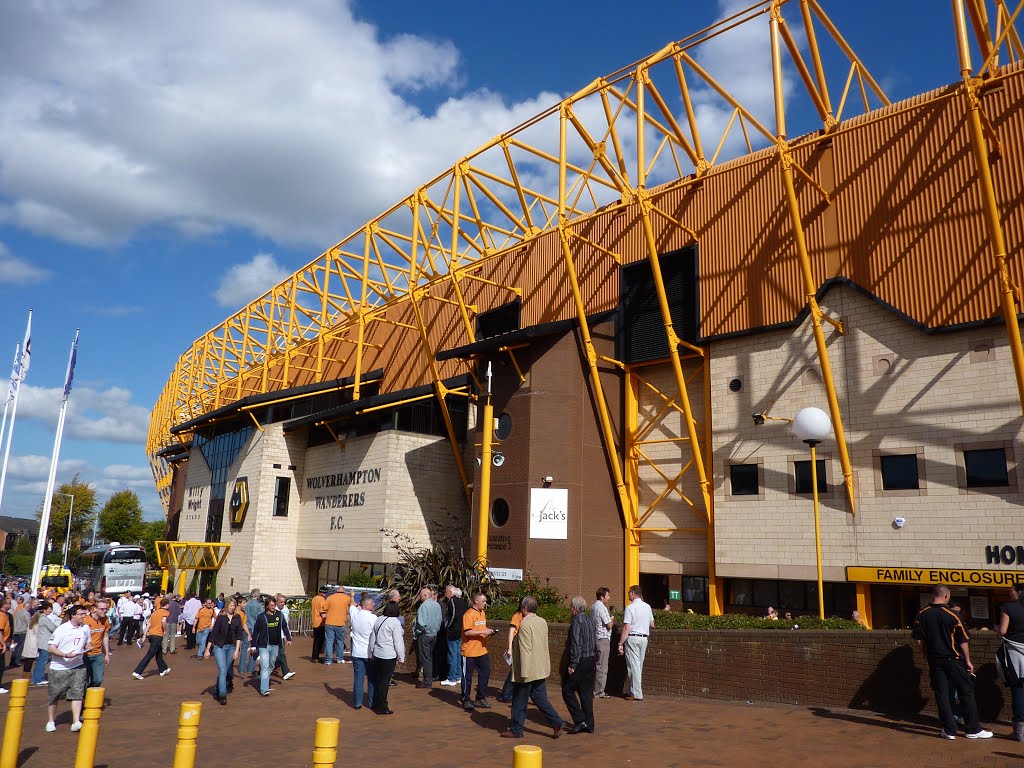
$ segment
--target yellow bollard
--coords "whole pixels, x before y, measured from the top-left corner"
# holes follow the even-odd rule
[[[197,742],[202,704],[200,702],[186,701],[181,704],[179,717],[178,738],[174,756],[173,768],[194,768],[197,748]]]
[[[84,699],[82,715],[82,728],[79,733],[75,764],[75,768],[93,768],[94,764],[97,745],[99,728],[99,721],[103,708],[105,692],[105,688],[87,688]]]
[[[338,718],[317,718],[315,729],[313,758],[312,765],[316,768],[333,768],[336,762],[339,739],[340,722]]]
[[[29,680],[25,679],[12,680],[10,687],[10,698],[3,738],[3,744],[0,748],[0,768],[16,768],[18,759]]]
[[[516,745],[513,750],[513,768],[542,768],[542,748],[531,745]]]

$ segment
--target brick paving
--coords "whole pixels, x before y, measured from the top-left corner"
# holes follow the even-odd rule
[[[129,676],[142,651],[124,648],[115,651],[105,684],[108,703],[101,721],[96,766],[142,768],[172,765],[179,703],[185,700],[203,701],[197,766],[274,766],[278,768],[310,766],[315,718],[338,717],[341,721],[342,765],[385,763],[397,767],[437,768],[469,765],[512,766],[512,745],[525,742],[543,748],[545,768],[579,768],[602,765],[642,765],[646,768],[803,765],[869,768],[876,766],[1024,766],[1024,745],[997,736],[1008,733],[1007,724],[996,725],[997,738],[986,741],[938,739],[936,722],[928,718],[896,720],[866,711],[655,696],[638,703],[616,698],[595,701],[597,734],[563,735],[557,742],[532,706],[528,712],[527,735],[520,743],[497,736],[507,723],[508,707],[495,702],[493,710],[467,714],[457,705],[455,689],[437,686],[430,691],[416,689],[405,674],[391,693],[392,717],[350,707],[352,665],[326,667],[308,662],[310,640],[300,638],[288,653],[297,677],[285,682],[273,677],[273,695],[261,699],[249,682],[236,688],[227,706],[219,706],[210,695],[217,674],[213,660],[193,661],[182,650],[168,659],[173,672],[161,679],[152,665],[143,682]],[[61,768],[72,765],[77,736],[69,731],[70,717],[68,705],[60,704],[57,733],[46,733],[45,688],[30,689],[19,764],[31,768]],[[558,711],[566,713],[559,692],[549,685],[549,694]],[[9,696],[0,698],[4,719]],[[356,749],[355,760],[345,749]]]

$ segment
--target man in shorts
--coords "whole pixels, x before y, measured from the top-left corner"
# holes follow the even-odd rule
[[[88,610],[85,606],[77,605],[68,608],[69,621],[59,626],[54,632],[48,644],[50,659],[50,670],[48,692],[48,721],[45,728],[47,732],[56,731],[55,719],[57,707],[56,702],[63,695],[71,704],[73,720],[70,731],[76,732],[82,729],[81,714],[87,675],[84,659],[84,654],[90,643],[90,630],[83,623]]]

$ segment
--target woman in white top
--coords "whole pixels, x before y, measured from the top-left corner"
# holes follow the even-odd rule
[[[390,601],[385,604],[383,615],[376,620],[369,643],[375,673],[372,707],[377,714],[389,715],[394,713],[388,705],[389,685],[397,663],[405,660],[404,632],[399,616],[399,608],[397,603]]]
[[[373,597],[364,597],[361,605],[351,605],[349,611],[349,619],[351,631],[353,674],[353,705],[356,710],[361,709],[364,695],[364,682],[369,684],[367,700],[369,706],[373,706],[374,678],[367,674],[369,663],[369,640],[378,617],[373,613],[374,605]]]

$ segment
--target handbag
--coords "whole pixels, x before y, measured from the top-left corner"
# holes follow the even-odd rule
[[[23,642],[23,647],[21,657],[24,658],[38,658],[38,639],[34,630],[30,630],[26,634],[25,638]]]

